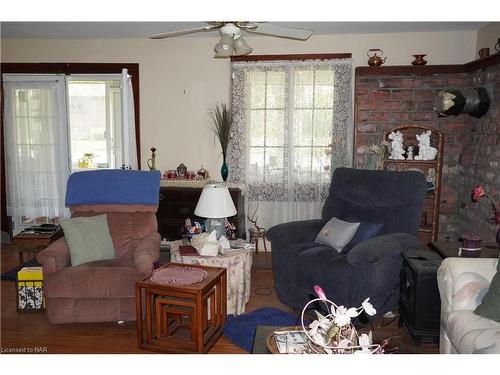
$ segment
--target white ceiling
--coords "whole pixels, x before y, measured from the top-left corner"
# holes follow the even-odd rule
[[[153,34],[207,25],[202,22],[1,22],[1,38],[147,38]],[[273,24],[312,30],[314,35],[327,34],[361,34],[415,32],[448,31],[474,31],[486,26],[490,22],[273,22]],[[218,31],[211,31],[184,35],[187,37],[199,37],[216,36]]]

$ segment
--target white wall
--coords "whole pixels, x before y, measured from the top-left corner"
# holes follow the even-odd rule
[[[209,123],[208,110],[217,101],[228,101],[230,84],[230,65],[228,59],[213,59],[213,48],[219,38],[188,38],[184,37],[160,40],[138,39],[103,39],[99,40],[79,39],[1,39],[1,62],[101,62],[116,63],[123,62],[140,64],[141,131],[141,164],[144,169],[150,154],[149,147],[157,147],[157,168],[162,170],[174,168],[182,161],[190,169],[197,170],[202,163],[215,178],[220,178],[220,146],[215,146]],[[312,37],[306,42],[294,41],[269,37],[246,37],[248,44],[254,48],[254,54],[325,53],[352,53],[354,66],[366,65],[366,51],[371,48],[382,48],[388,58],[386,65],[408,65],[413,59],[412,54],[427,52],[429,64],[460,64],[473,60],[476,53],[477,31],[465,32],[402,33],[386,34],[322,35]]]
[[[482,48],[490,48],[490,55],[499,52],[495,50],[495,45],[500,37],[500,22],[495,22],[488,25],[479,30],[477,34],[477,40],[476,53]],[[480,58],[477,53],[475,59]]]

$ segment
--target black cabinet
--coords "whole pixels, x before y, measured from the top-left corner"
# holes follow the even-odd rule
[[[203,187],[160,186],[159,206],[157,212],[158,230],[162,237],[168,240],[175,240],[181,238],[181,229],[183,226],[186,218],[197,220],[198,219],[203,221],[204,219],[195,217],[194,213],[197,203],[203,189]],[[244,204],[241,189],[230,187],[228,189],[238,214],[227,219],[237,227],[239,238],[245,238],[245,227]]]
[[[440,318],[440,298],[437,283],[437,270],[441,263],[442,259],[436,252],[427,249],[421,250],[402,251],[403,265],[401,273],[400,292],[400,324],[404,324],[414,339],[418,342],[428,342],[437,343],[439,340]]]

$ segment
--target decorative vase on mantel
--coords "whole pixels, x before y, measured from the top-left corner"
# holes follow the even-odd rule
[[[229,171],[228,166],[226,162],[226,158],[224,156],[223,161],[223,163],[221,167],[221,176],[223,181],[226,182],[228,177]]]
[[[427,64],[427,61],[423,58],[428,55],[424,54],[414,54],[416,55],[411,55],[416,58],[414,59],[416,60],[412,61],[412,65],[417,66],[422,66]]]

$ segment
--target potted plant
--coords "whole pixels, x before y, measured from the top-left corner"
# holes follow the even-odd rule
[[[231,127],[233,122],[233,118],[230,109],[228,109],[225,103],[217,103],[213,109],[209,113],[210,117],[212,121],[212,130],[214,134],[214,138],[217,138],[219,141],[221,146],[223,159],[223,163],[221,169],[221,174],[223,181],[226,181],[228,176],[229,171],[226,162],[227,150],[228,146],[231,136]]]

